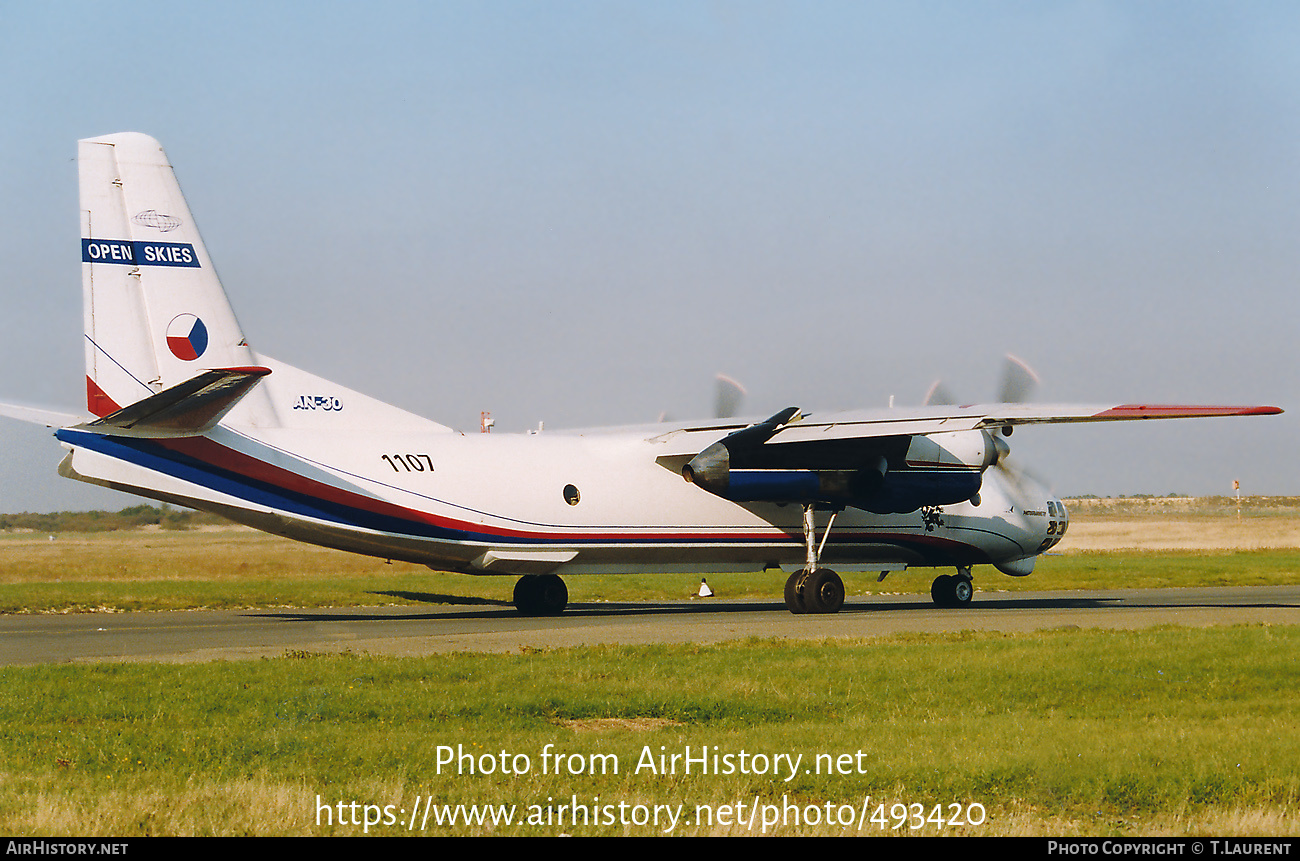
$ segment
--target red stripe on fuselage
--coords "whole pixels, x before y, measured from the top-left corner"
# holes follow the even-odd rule
[[[281,489],[329,502],[401,519],[448,527],[441,519],[421,511],[400,506],[350,491],[337,488],[224,446],[204,437],[162,439],[155,441],[161,446],[222,470]],[[464,528],[457,525],[448,528]]]

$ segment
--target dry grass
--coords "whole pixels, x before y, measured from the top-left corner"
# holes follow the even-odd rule
[[[70,792],[55,785],[41,791],[20,823],[10,819],[10,827],[27,834],[98,836],[317,836],[390,835],[408,833],[407,827],[317,823],[318,790],[264,776],[235,781],[211,782],[196,778],[178,794],[134,786],[128,789],[106,788],[90,792]],[[777,825],[765,830],[769,836],[930,836],[1095,837],[1108,830],[1113,834],[1150,837],[1293,838],[1300,836],[1300,821],[1289,811],[1274,809],[1201,808],[1158,816],[1112,816],[1103,823],[1052,814],[1022,804],[1007,809],[991,808],[983,825],[938,828],[930,824],[916,830],[883,828],[874,823],[848,829],[835,825]],[[373,801],[408,801],[428,791],[426,787],[405,781],[377,780],[360,796]],[[759,826],[714,824],[679,827],[677,836],[750,836],[763,831]],[[486,824],[454,829],[457,836],[556,834],[557,830],[516,825],[506,828]],[[632,793],[621,798],[629,805],[664,804],[662,797]],[[646,836],[654,829],[629,827],[625,833]],[[13,775],[0,775],[6,784],[19,778]],[[429,833],[445,833],[445,829],[425,829]],[[321,804],[341,800],[320,798]]]
[[[1138,550],[1213,550],[1217,551],[1300,548],[1300,497],[1244,497],[1239,507],[1236,500],[1227,497],[1179,498],[1068,499],[1071,520],[1067,536],[1058,547],[1059,552]]]
[[[180,532],[135,530],[106,533],[66,533],[53,537],[23,533],[0,535],[0,583],[43,582],[108,582],[201,580],[227,582],[268,577],[303,581],[334,577],[341,578],[367,575],[382,571],[424,572],[429,569],[408,563],[394,563],[391,568],[381,560],[295,542],[235,526],[222,530],[209,529]]]
[[[681,722],[659,718],[644,718],[594,718],[557,721],[558,725],[578,733],[593,732],[627,731],[640,732],[674,726],[681,726]]]

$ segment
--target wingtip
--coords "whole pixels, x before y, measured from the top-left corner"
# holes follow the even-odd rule
[[[1159,418],[1276,415],[1284,412],[1281,408],[1274,406],[1225,406],[1191,405],[1127,404],[1108,409],[1098,415],[1097,418]]]

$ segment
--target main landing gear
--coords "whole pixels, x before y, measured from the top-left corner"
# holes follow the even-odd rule
[[[958,567],[956,575],[941,575],[934,580],[931,589],[931,594],[934,604],[941,607],[965,607],[970,605],[973,595],[973,586],[971,568],[967,567]]]
[[[784,593],[785,601],[792,614],[817,613],[836,613],[841,609],[845,595],[844,585],[839,575],[829,569],[818,567],[818,558],[824,546],[838,511],[833,512],[819,545],[816,541],[816,530],[814,517],[815,505],[807,502],[803,507],[803,531],[806,548],[806,561],[805,568],[792,574],[786,582]]]
[[[558,575],[546,574],[544,575],[524,575],[517,581],[513,594],[513,601],[518,611],[524,616],[551,616],[560,615],[566,608],[568,595],[566,585]]]

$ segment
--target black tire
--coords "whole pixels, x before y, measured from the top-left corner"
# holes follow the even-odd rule
[[[522,615],[529,616],[538,615],[538,608],[540,601],[540,590],[539,577],[535,575],[524,575],[516,583],[513,593],[513,602],[518,612]]]
[[[538,575],[538,607],[537,614],[551,616],[561,615],[567,607],[567,587],[563,580],[556,574]]]
[[[786,606],[792,614],[802,614],[806,612],[801,585],[805,574],[803,570],[799,570],[790,575],[785,584],[784,595]]]
[[[972,600],[974,591],[972,579],[958,575],[953,578],[953,582],[950,590],[952,601],[951,606],[960,607],[964,607],[969,606]]]
[[[954,593],[953,582],[956,578],[951,575],[940,575],[933,581],[931,589],[931,597],[936,606],[945,607],[952,606],[956,600]]]
[[[819,568],[807,577],[803,585],[802,594],[804,604],[808,612],[828,614],[837,613],[843,605],[845,594],[844,584],[838,574],[832,570]]]

